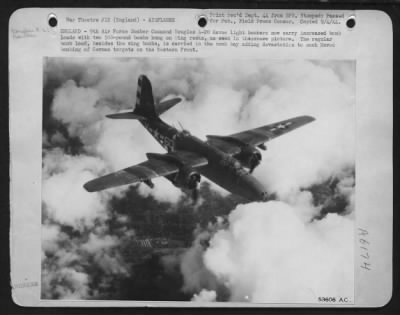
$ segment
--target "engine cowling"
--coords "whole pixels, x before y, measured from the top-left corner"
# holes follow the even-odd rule
[[[252,146],[244,146],[239,153],[235,155],[235,158],[240,161],[243,166],[249,168],[251,172],[259,165],[262,159],[262,156],[260,151],[254,147]]]
[[[179,171],[172,180],[172,183],[177,187],[181,188],[192,189],[190,190],[196,189],[201,179],[201,175],[197,172],[192,169],[186,169],[184,168]]]

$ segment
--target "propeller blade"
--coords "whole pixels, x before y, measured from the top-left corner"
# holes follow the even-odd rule
[[[193,188],[195,189],[192,189],[192,195],[191,195],[193,203],[196,204],[199,198],[199,190],[197,188]]]
[[[148,180],[144,180],[143,183],[145,183],[148,187],[153,188],[154,188],[154,184],[150,179]]]
[[[267,148],[265,144],[261,144],[257,146],[259,147],[257,148],[259,148],[265,151],[266,149],[267,151]]]

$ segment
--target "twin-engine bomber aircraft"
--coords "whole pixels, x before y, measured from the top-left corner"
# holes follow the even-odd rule
[[[301,116],[253,129],[226,136],[207,135],[207,141],[202,141],[185,130],[180,131],[162,121],[158,116],[181,101],[179,97],[156,104],[154,102],[151,83],[146,76],[141,75],[138,80],[136,103],[133,111],[108,115],[106,116],[113,119],[137,119],[168,152],[164,154],[152,153],[146,153],[148,160],[141,163],[87,182],[84,187],[87,191],[92,192],[123,185],[143,182],[153,189],[154,185],[152,179],[163,175],[177,187],[192,190],[192,200],[196,201],[198,197],[198,186],[202,175],[234,194],[239,195],[251,201],[261,201],[267,199],[267,193],[261,183],[251,174],[261,161],[262,155],[256,147],[266,151],[265,142],[289,132],[314,120],[311,116]]]

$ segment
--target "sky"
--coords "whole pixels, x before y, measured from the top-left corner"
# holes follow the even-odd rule
[[[343,295],[353,297],[353,252],[355,176],[355,61],[195,59],[115,59],[47,58],[44,63],[43,89],[42,264],[42,299],[126,299],[261,302],[267,303],[316,301],[319,296]],[[81,186],[90,179],[145,161],[147,152],[165,152],[137,121],[105,119],[106,114],[132,109],[135,103],[137,78],[144,73],[151,81],[156,102],[178,96],[184,100],[161,116],[164,121],[175,126],[181,125],[203,140],[207,134],[226,135],[301,115],[312,115],[316,121],[267,143],[262,162],[253,173],[275,198],[267,202],[245,202],[203,178],[199,205],[191,205],[189,197],[164,178],[154,179],[155,189],[142,185],[131,185],[94,193],[87,193]],[[178,223],[185,246],[179,249],[139,255],[133,248],[132,241],[146,236],[141,227],[141,216],[155,226],[162,225],[166,237],[177,237],[173,227]]]

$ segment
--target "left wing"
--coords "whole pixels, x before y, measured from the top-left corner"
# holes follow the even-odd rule
[[[147,161],[95,179],[84,184],[85,189],[90,192],[100,191],[108,188],[147,181],[160,176],[166,176],[178,172],[182,165],[195,168],[206,165],[209,161],[207,159],[192,152],[178,151],[167,153],[168,154],[157,154],[151,153],[147,154],[149,159]]]
[[[229,154],[234,154],[238,153],[243,145],[261,146],[268,141],[291,131],[315,120],[315,118],[308,116],[300,116],[297,117],[271,124],[226,136],[207,136],[209,142]]]

